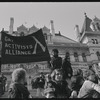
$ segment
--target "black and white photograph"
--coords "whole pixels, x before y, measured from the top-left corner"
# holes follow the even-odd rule
[[[100,98],[100,12],[100,2],[0,2],[0,98],[9,98],[7,99],[15,98],[22,99],[35,98],[67,98]]]

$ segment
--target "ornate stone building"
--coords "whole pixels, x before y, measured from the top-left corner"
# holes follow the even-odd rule
[[[60,31],[57,33],[55,33],[54,23],[52,19],[50,22],[50,28],[48,28],[45,26],[42,28],[43,32],[48,48],[50,54],[52,57],[52,50],[53,48],[57,48],[59,51],[59,55],[63,58],[64,58],[66,53],[70,58],[71,63],[73,68],[80,67],[78,68],[84,69],[88,68],[88,66],[94,63],[99,63],[100,61],[100,20],[96,17],[92,19],[90,19],[85,13],[85,17],[83,25],[81,31],[79,31],[79,29],[78,25],[75,26],[75,30],[77,37],[78,42],[71,39],[67,37],[62,35],[60,32]],[[10,20],[10,25],[9,29],[8,34],[11,34],[15,36],[22,36],[30,34],[40,29],[38,28],[34,25],[30,28],[28,28],[23,25],[17,27],[17,31],[13,31],[13,28],[14,20],[12,17]],[[41,67],[42,69],[46,69],[46,65],[45,67]]]

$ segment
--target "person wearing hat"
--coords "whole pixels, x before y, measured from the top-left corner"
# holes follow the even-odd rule
[[[62,66],[62,59],[63,58],[59,57],[58,53],[59,55],[58,49],[54,49],[52,50],[53,56],[51,59],[51,67],[52,71],[55,69],[60,69]]]

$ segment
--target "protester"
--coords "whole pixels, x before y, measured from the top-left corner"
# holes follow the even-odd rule
[[[71,59],[67,56],[67,52],[66,54],[62,64],[62,68],[65,75],[65,78],[71,78],[73,74],[73,70],[71,66],[70,60],[68,59]]]
[[[55,92],[54,94],[55,90],[54,85],[55,83],[52,81],[50,73],[49,75],[48,73],[45,77],[45,83],[44,90],[44,94],[46,98],[55,98]]]
[[[43,96],[44,94],[43,93],[45,82],[45,77],[43,73],[39,73],[41,74],[33,79],[32,80],[31,82],[32,86],[33,89],[37,89],[37,96],[41,96],[39,95]]]
[[[3,85],[2,80],[3,82],[2,78],[1,73],[0,74],[0,98],[3,94]]]
[[[51,75],[52,79],[52,80],[54,83],[52,87],[54,88],[50,88],[50,93],[52,90],[52,93],[55,93],[53,94],[54,98],[69,98],[69,97],[71,93],[71,91],[68,87],[68,82],[67,84],[66,80],[63,79],[63,71],[60,69],[55,69],[52,73]],[[48,89],[47,90],[48,92]],[[46,91],[46,90],[45,89],[45,91]],[[49,98],[50,98],[50,97],[49,96]]]
[[[5,88],[7,79],[4,75],[5,74],[1,73],[2,82],[3,86],[3,94],[5,92]]]
[[[17,68],[19,69],[15,69],[12,74],[12,81],[9,88],[8,94],[8,98],[23,98],[21,99],[25,98],[23,99],[31,98],[32,98],[32,97],[29,92],[25,84],[26,82],[27,84],[26,79],[26,71],[22,68]]]
[[[72,92],[70,98],[77,98],[77,96],[79,92],[79,91],[82,86],[84,82],[83,73],[81,69],[74,69],[73,72],[73,76],[71,78],[71,86],[70,84]]]
[[[51,59],[51,68],[53,72],[54,69],[58,69],[59,67],[59,70],[62,66],[62,58],[58,56],[60,55],[58,55],[59,53],[57,49],[54,49],[52,50],[53,56]]]
[[[90,75],[95,74],[94,70],[90,68],[91,69],[88,69],[84,70],[83,76],[84,80],[88,80],[89,75],[92,74]]]
[[[83,84],[79,92],[78,97],[79,98],[100,98],[100,86],[98,84],[98,79],[96,75],[94,74],[96,73],[94,73],[89,70],[88,71],[89,74],[88,77]]]
[[[45,77],[43,73],[40,73],[40,75],[38,81],[38,94],[40,91],[40,95],[43,96],[45,94],[43,93],[45,82]]]

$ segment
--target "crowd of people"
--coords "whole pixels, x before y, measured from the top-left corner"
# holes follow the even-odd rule
[[[51,72],[47,74],[46,75],[42,73],[36,78],[31,80],[32,89],[36,89],[46,98],[100,98],[100,84],[99,82],[100,80],[98,76],[92,67],[93,66],[89,66],[89,68],[85,71],[84,72],[79,68],[73,70],[71,66],[70,60],[66,53],[65,58],[63,61],[61,57],[59,57],[59,52],[57,49],[53,49],[53,56],[51,59],[51,61],[48,61],[49,68],[51,69]],[[26,70],[22,68],[17,68],[19,69],[15,69],[12,74],[12,80],[9,89],[8,94],[8,98],[33,98],[32,94],[29,91],[27,87],[27,83],[26,74],[27,76]]]

